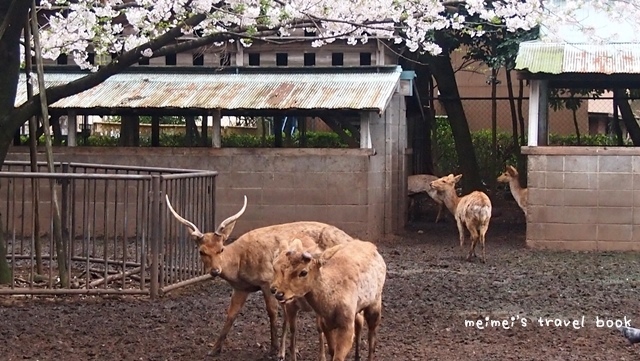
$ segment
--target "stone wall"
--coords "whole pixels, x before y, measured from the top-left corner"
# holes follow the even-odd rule
[[[262,148],[249,149],[235,148],[192,148],[56,147],[54,158],[57,162],[74,162],[215,170],[219,172],[216,182],[216,224],[239,210],[242,205],[243,195],[247,195],[248,205],[246,213],[237,224],[234,233],[235,237],[256,227],[293,221],[312,220],[330,223],[343,229],[354,236],[368,239],[380,237],[384,231],[384,211],[383,172],[369,172],[372,160],[378,158],[383,162],[384,154],[373,155],[372,149],[284,149]],[[8,160],[28,160],[29,154],[27,147],[13,147],[8,156]]]
[[[527,245],[534,248],[611,251],[616,250],[640,250],[640,150],[636,148],[598,147],[523,147],[523,153],[528,155],[528,182],[529,194],[528,198]]]

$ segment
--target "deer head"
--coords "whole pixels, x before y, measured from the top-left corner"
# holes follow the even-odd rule
[[[510,166],[507,166],[505,172],[502,173],[497,179],[498,182],[507,183],[512,179],[518,179],[518,173],[516,169],[512,166],[508,165]]]
[[[223,220],[217,228],[215,232],[202,233],[195,224],[187,220],[178,214],[173,208],[170,202],[168,195],[166,195],[166,199],[168,208],[175,218],[181,223],[188,227],[191,231],[191,236],[198,247],[201,259],[205,267],[205,271],[209,273],[213,276],[218,276],[222,273],[223,255],[225,248],[224,244],[231,234],[237,220],[242,216],[246,209],[247,203],[247,198],[245,194],[244,199],[244,204],[241,210],[237,213]]]
[[[449,176],[445,176],[435,180],[430,183],[431,187],[439,192],[445,191],[450,188],[455,189],[455,186],[459,181],[462,177],[462,174],[455,176],[452,174],[447,175]]]

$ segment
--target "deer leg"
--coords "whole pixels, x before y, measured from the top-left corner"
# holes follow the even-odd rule
[[[475,230],[470,230],[470,234],[471,243],[469,251],[467,258],[467,261],[471,260],[472,255],[475,256],[475,247],[479,237],[478,238],[477,230],[473,229]]]
[[[485,237],[487,229],[486,230],[486,227],[482,229],[480,233],[480,240],[482,248],[482,263],[486,263],[485,241],[486,239]]]
[[[278,337],[277,326],[278,308],[278,304],[276,300],[272,295],[268,287],[266,290],[262,290],[270,323],[271,341],[271,345],[270,352],[272,355],[276,355],[278,351]],[[284,322],[286,323],[286,319]]]
[[[354,321],[354,325],[355,355],[355,361],[359,361],[360,359],[360,350],[361,332],[365,322],[364,317],[361,313],[356,313]]]
[[[333,355],[332,361],[344,361],[346,358],[353,344],[354,326],[354,322],[350,323],[333,330],[332,333],[334,335],[335,345],[335,351]]]
[[[316,319],[317,330],[319,334],[319,350],[318,361],[326,361],[325,339],[324,333],[322,329],[321,322],[321,320],[318,316]]]
[[[377,329],[380,325],[382,308],[382,301],[380,298],[376,304],[365,309],[365,317],[367,322],[368,328],[368,342],[369,346],[368,355],[368,361],[373,361],[374,354],[377,343]]]
[[[334,358],[336,346],[336,342],[337,342],[335,334],[336,330],[334,329],[328,331],[323,326],[323,332],[326,339],[330,358],[331,358],[332,361]]]
[[[231,301],[229,307],[227,311],[227,316],[221,332],[218,338],[215,342],[213,346],[213,353],[216,354],[220,353],[222,348],[222,344],[226,338],[239,312],[242,308],[246,301],[249,294],[249,292],[234,290],[231,297]]]
[[[457,226],[459,233],[460,247],[463,252],[465,251],[464,247],[465,239],[465,233],[464,226],[461,220],[456,219],[457,225]]]

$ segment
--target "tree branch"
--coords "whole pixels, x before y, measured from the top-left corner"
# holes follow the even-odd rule
[[[49,104],[91,88],[103,82],[113,75],[118,73],[137,62],[141,57],[142,52],[147,49],[154,51],[159,49],[173,41],[178,37],[182,35],[182,27],[192,27],[205,20],[206,14],[195,15],[184,21],[181,25],[173,28],[164,34],[150,41],[135,48],[125,52],[120,56],[107,65],[95,72],[64,85],[47,88],[45,95]],[[20,126],[30,117],[38,113],[40,109],[40,94],[38,94],[0,119],[0,124],[10,129],[14,129]]]

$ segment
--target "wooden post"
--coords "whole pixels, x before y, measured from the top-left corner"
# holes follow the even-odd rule
[[[67,128],[67,147],[73,147],[77,146],[77,113],[73,110],[68,111]]]
[[[275,115],[273,125],[274,129],[273,129],[275,140],[274,138],[275,142],[274,147],[279,148],[283,146],[283,141],[282,137],[283,129],[282,130],[283,122],[283,116],[276,116]]]
[[[160,128],[160,116],[156,115],[153,115],[151,119],[151,146],[154,147],[158,147],[160,146],[159,142]]]
[[[201,132],[201,136],[202,134],[201,141],[201,145],[206,147],[207,145],[208,147],[208,117],[207,113],[202,115]]]
[[[221,148],[221,110],[219,109],[215,109],[212,114],[213,118],[213,122],[212,127],[213,127],[212,136],[212,144],[214,148]]]

